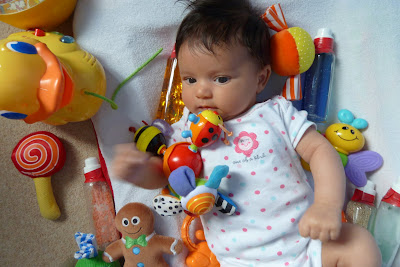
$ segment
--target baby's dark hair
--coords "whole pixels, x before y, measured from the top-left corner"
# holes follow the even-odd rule
[[[206,48],[208,51],[213,53],[213,46],[229,45],[237,43],[246,47],[253,58],[258,62],[261,67],[270,64],[269,45],[269,34],[268,27],[261,17],[261,13],[251,6],[248,0],[178,0],[178,2],[187,2],[187,7],[190,11],[183,20],[178,30],[175,47],[177,56],[182,44],[187,41],[190,48],[196,47],[201,49]]]

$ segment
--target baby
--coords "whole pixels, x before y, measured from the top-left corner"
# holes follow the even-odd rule
[[[381,256],[372,236],[364,229],[354,225],[341,223],[341,211],[344,203],[345,185],[345,176],[339,156],[327,140],[315,130],[315,125],[307,120],[307,113],[297,111],[291,103],[279,96],[262,103],[256,103],[256,96],[265,88],[271,73],[269,54],[269,35],[267,26],[247,0],[199,0],[188,4],[189,12],[182,22],[176,37],[176,51],[182,83],[182,99],[186,106],[182,119],[173,126],[175,133],[171,139],[175,142],[183,140],[179,133],[188,128],[188,112],[196,114],[206,109],[217,111],[223,119],[225,125],[234,135],[228,138],[230,145],[219,142],[201,150],[206,179],[216,165],[228,165],[230,172],[221,184],[219,190],[230,197],[238,205],[236,214],[228,216],[212,211],[201,217],[208,245],[223,266],[380,266]],[[133,143],[116,146],[112,169],[115,176],[147,189],[161,188],[167,184],[167,179],[163,176],[161,159],[138,151]],[[309,163],[315,183],[315,193],[311,189],[299,160],[299,156]]]

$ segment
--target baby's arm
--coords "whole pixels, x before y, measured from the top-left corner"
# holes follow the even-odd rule
[[[149,155],[151,154],[139,151],[134,143],[124,144],[116,145],[114,149],[114,156],[111,167],[112,172],[116,178],[132,183],[140,187],[148,189],[154,189],[161,188],[167,185],[168,181],[164,176],[162,166],[163,163],[161,158]]]
[[[331,144],[311,126],[302,137],[297,146],[296,150],[301,157],[309,164],[314,180],[314,202],[301,219],[299,223],[299,232],[304,237],[310,237],[313,239],[319,239],[323,242],[330,240],[334,240],[338,238],[341,230],[341,213],[344,202],[345,188],[345,175],[342,163],[338,154]]]

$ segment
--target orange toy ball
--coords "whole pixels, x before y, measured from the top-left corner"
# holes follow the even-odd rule
[[[66,20],[73,13],[77,0],[4,0],[0,2],[0,21],[4,22],[15,27],[26,30],[36,28],[49,31],[52,30]]]
[[[271,50],[272,70],[279,75],[284,76],[293,76],[305,72],[312,65],[315,55],[315,49],[313,41],[310,35],[304,30],[298,27],[293,27],[281,31],[272,36],[270,44],[271,46]]]
[[[194,152],[188,148],[192,144],[188,142],[178,142],[168,147],[164,154],[163,164],[163,168],[164,174],[168,178],[171,172],[182,166],[187,166],[193,170],[195,174],[195,177],[199,177],[202,169],[203,168],[203,164],[201,156],[199,152]]]

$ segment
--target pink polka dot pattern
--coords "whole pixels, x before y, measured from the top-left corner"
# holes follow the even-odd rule
[[[302,173],[297,171],[300,166],[298,159],[294,158],[295,152],[292,146],[297,133],[304,132],[303,124],[308,123],[297,111],[291,111],[291,104],[284,99],[275,98],[268,103],[267,109],[256,107],[241,117],[229,121],[226,127],[235,134],[228,139],[231,143],[242,132],[250,129],[256,135],[255,139],[248,138],[241,140],[240,147],[243,151],[247,151],[252,145],[251,141],[257,140],[259,146],[247,154],[237,152],[234,146],[215,146],[215,148],[205,148],[201,150],[202,157],[208,159],[204,164],[204,176],[210,174],[216,165],[228,165],[231,173],[225,177],[230,179],[223,179],[220,190],[236,203],[240,211],[227,219],[219,212],[214,210],[203,217],[204,229],[210,228],[206,233],[210,248],[218,254],[228,256],[238,264],[249,266],[249,258],[253,265],[265,263],[266,257],[280,262],[278,266],[298,266],[305,262],[304,248],[309,244],[305,242],[295,242],[300,240],[297,229],[298,222],[309,203],[302,197],[307,196],[312,197],[312,192],[305,181],[306,177]],[[276,238],[282,240],[286,246],[272,245],[270,241]],[[253,252],[255,242],[260,250]],[[292,231],[295,226],[297,231]],[[302,138],[300,133],[298,139]]]

